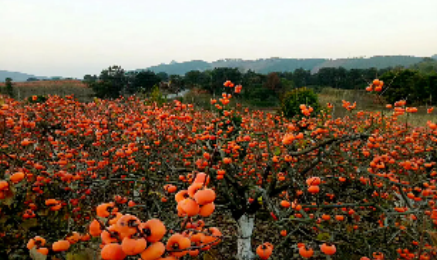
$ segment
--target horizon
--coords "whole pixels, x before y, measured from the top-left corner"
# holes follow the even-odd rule
[[[110,0],[104,2],[79,0],[72,2],[62,2],[51,0],[43,0],[36,2],[30,0],[8,1],[0,0],[2,7],[0,23],[8,25],[1,30],[4,38],[0,52],[0,70],[50,77],[55,76],[81,78],[86,74],[99,74],[101,70],[112,65],[119,65],[128,70],[142,69],[161,64],[168,64],[173,60],[179,63],[194,60],[213,61],[225,59],[253,60],[274,58],[315,58],[338,59],[379,56],[405,56],[430,57],[437,54],[437,35],[431,32],[437,27],[437,1],[427,0],[408,1],[404,0],[387,0],[382,3],[376,0],[359,0],[352,2],[344,0],[300,2],[291,0],[255,1],[241,0],[237,1],[225,0],[220,3],[212,3],[196,0],[182,2],[174,1],[148,1],[130,0],[122,2]]]
[[[331,58],[322,58],[324,57],[318,58],[317,57],[311,58],[304,58],[282,57],[259,58],[253,59],[229,58],[223,58],[215,60],[209,61],[198,59],[189,60],[183,61],[177,61],[173,60],[167,63],[163,62],[163,63],[156,64],[143,68],[137,68],[127,69],[119,64],[111,64],[107,66],[102,68],[96,73],[86,73],[92,75],[99,75],[102,70],[106,69],[111,66],[121,66],[125,71],[146,70],[152,67],[162,65],[171,65],[173,62],[178,63],[182,63],[194,61],[204,61],[209,63],[213,63],[222,60],[234,60],[251,61],[271,59],[321,59],[332,60],[355,59],[369,59],[375,57],[379,57],[402,56],[409,57],[428,58],[433,56],[437,56],[437,54],[432,55],[428,56],[403,55],[381,55],[349,57]],[[6,71],[12,73],[19,73],[28,74],[36,77],[55,78],[59,77],[63,78],[82,79],[86,74],[76,77],[71,76],[49,75],[37,75],[23,71],[12,71],[0,69],[0,71]]]

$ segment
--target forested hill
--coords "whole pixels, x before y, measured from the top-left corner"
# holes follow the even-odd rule
[[[302,68],[315,73],[322,68],[335,68],[342,67],[346,69],[361,69],[374,68],[381,69],[400,66],[407,68],[422,61],[424,57],[406,56],[375,56],[368,58],[327,59],[305,59],[273,58],[252,60],[234,59],[223,59],[212,62],[208,62],[200,60],[196,60],[178,63],[173,61],[169,64],[162,64],[143,69],[139,69],[136,71],[146,70],[150,70],[156,73],[165,72],[169,75],[183,75],[187,72],[195,70],[202,71],[223,67],[238,68],[244,71],[252,70],[259,73],[266,74],[272,72],[292,72],[297,69]],[[25,73],[0,70],[0,82],[4,82],[6,78],[12,78],[14,82],[26,81],[31,78],[41,80],[50,78],[46,77],[41,77]],[[437,54],[431,57],[437,61]]]
[[[375,56],[368,58],[329,59],[300,59],[274,58],[253,60],[231,59],[225,59],[212,62],[206,62],[201,60],[197,60],[179,63],[174,61],[169,64],[162,64],[146,68],[156,73],[161,72],[165,72],[168,74],[177,74],[182,75],[189,71],[196,70],[202,71],[215,68],[216,67],[229,67],[238,68],[246,71],[250,69],[259,73],[282,72],[288,72],[301,68],[315,72],[324,67],[343,67],[347,69],[357,68],[358,69],[371,68],[373,67],[379,69],[399,66],[408,67],[423,60],[423,57],[405,56]],[[437,55],[432,57],[437,58]]]
[[[13,72],[2,70],[0,70],[0,82],[4,82],[6,78],[10,78],[14,81],[16,82],[25,81],[30,78],[43,79],[47,79],[47,77],[38,77],[34,75],[18,72]]]

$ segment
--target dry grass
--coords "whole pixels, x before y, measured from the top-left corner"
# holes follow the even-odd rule
[[[334,117],[344,117],[348,112],[347,110],[342,108],[342,100],[352,102],[357,102],[357,110],[361,110],[373,112],[382,112],[386,114],[391,113],[392,110],[385,108],[386,103],[383,98],[377,96],[369,93],[364,90],[351,90],[327,88],[323,88],[321,92],[318,95],[319,101],[323,106],[330,102],[335,105],[334,113]],[[425,126],[428,120],[435,121],[437,117],[434,115],[426,113],[426,107],[418,107],[418,113],[409,115],[407,114],[397,117],[400,121],[408,123],[414,126]]]
[[[25,99],[31,96],[36,95],[57,95],[62,96],[74,94],[73,95],[82,102],[92,101],[93,91],[80,81],[78,80],[57,80],[55,81],[43,81],[23,82],[19,82],[13,83],[15,97],[18,99]],[[0,83],[0,87],[4,87],[4,83]]]

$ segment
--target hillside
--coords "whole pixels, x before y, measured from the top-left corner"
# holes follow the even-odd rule
[[[317,72],[319,68],[330,67],[343,67],[346,69],[362,69],[374,67],[380,69],[391,67],[395,67],[399,66],[408,67],[412,65],[422,61],[423,59],[422,57],[404,56],[375,56],[368,58],[360,58],[344,59],[330,60],[313,69],[313,72]]]
[[[408,67],[423,60],[423,57],[405,56],[375,56],[368,58],[329,59],[300,59],[274,58],[253,60],[231,59],[224,59],[212,62],[207,62],[199,60],[178,63],[173,61],[169,64],[163,64],[146,68],[155,72],[165,72],[169,74],[184,74],[189,71],[194,70],[199,70],[201,71],[218,67],[231,67],[238,68],[244,71],[253,70],[259,73],[267,73],[277,71],[293,71],[299,68],[310,70],[314,73],[320,69],[326,67],[343,67],[347,69],[351,69],[355,68],[359,69],[375,67],[379,69],[399,66]]]
[[[437,59],[435,59],[427,58],[420,62],[411,66],[410,68],[413,69],[417,70],[421,72],[429,74],[430,73],[437,73]]]
[[[10,78],[15,82],[21,82],[25,81],[29,78],[47,79],[47,77],[41,77],[29,74],[18,72],[13,72],[2,70],[0,70],[0,82],[4,82],[6,78]]]

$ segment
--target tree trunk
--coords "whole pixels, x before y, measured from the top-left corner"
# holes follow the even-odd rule
[[[239,260],[251,260],[255,259],[255,255],[252,251],[251,242],[251,238],[254,226],[255,215],[253,214],[244,214],[239,218],[237,222],[238,224],[238,252],[236,258]]]

